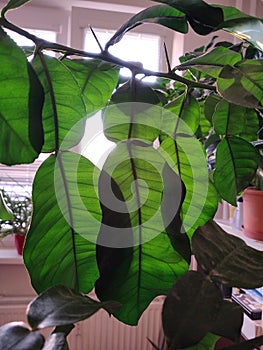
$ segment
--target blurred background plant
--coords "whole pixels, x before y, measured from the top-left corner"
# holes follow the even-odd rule
[[[1,196],[2,206],[6,206],[6,210],[9,214],[9,216],[6,212],[5,216],[0,217],[0,240],[10,234],[15,234],[26,235],[28,230],[31,218],[32,210],[32,203],[30,195],[23,195],[19,194],[19,195],[14,192],[8,192],[3,189],[0,190]]]

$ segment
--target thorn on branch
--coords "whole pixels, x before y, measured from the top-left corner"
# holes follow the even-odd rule
[[[165,41],[164,43],[164,48],[166,60],[168,68],[168,72],[171,73],[172,71],[169,58],[167,47]]]
[[[96,34],[91,26],[89,27],[91,31],[91,32],[97,43],[99,47],[101,52],[103,52],[104,51],[100,43]]]

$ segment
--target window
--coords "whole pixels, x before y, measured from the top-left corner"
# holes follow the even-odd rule
[[[153,34],[147,34],[141,33],[131,32],[125,34],[125,38],[118,43],[113,46],[109,48],[109,52],[117,57],[122,59],[126,61],[141,62],[144,68],[154,71],[158,71],[160,68],[160,53],[161,39],[159,35]],[[93,35],[89,29],[85,29],[84,42],[84,50],[90,52],[99,53],[100,50],[96,41]],[[109,30],[99,29],[93,28],[98,40],[102,47],[104,47],[107,41],[113,36],[114,32],[113,30]],[[121,70],[121,74],[125,76],[129,76],[130,72],[124,68]]]
[[[29,29],[25,28],[23,29],[34,35],[42,39],[52,42],[56,42],[57,33],[53,31],[42,30],[34,29]],[[23,47],[23,46],[27,46],[29,47],[33,45],[33,42],[29,39],[17,33],[7,29],[5,29],[5,30],[10,37],[15,41],[17,45]],[[55,53],[51,51],[48,51],[45,53],[51,56],[55,56]]]
[[[52,42],[56,42],[56,36],[57,36],[56,32],[52,31],[42,30],[34,29],[30,29],[24,28],[25,30],[38,37],[42,39],[47,40]],[[7,29],[5,29],[5,30],[10,37],[15,41],[17,45],[22,46],[32,46],[32,44],[33,44],[31,40],[17,33]]]
[[[154,70],[161,70],[166,71],[167,69],[163,44],[165,42],[170,57],[172,57],[173,44],[174,40],[174,31],[159,25],[147,23],[139,26],[126,33],[122,40],[109,49],[112,54],[129,61],[140,61],[146,69]],[[71,45],[76,48],[80,49],[84,49],[90,52],[99,52],[98,46],[89,28],[92,27],[102,46],[106,43],[121,25],[135,14],[131,12],[123,12],[114,10],[101,10],[73,7],[72,10],[71,35]],[[134,9],[135,13],[142,9]]]

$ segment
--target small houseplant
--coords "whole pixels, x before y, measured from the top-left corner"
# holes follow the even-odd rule
[[[30,328],[12,324],[0,329],[0,340],[20,342],[19,333],[25,334],[33,349],[43,349],[43,339],[36,336],[36,329],[48,326],[58,326],[46,343],[47,349],[63,348],[73,323],[94,314],[93,302],[82,295],[94,288],[103,306],[110,300],[115,300],[122,306],[113,315],[126,324],[135,325],[153,298],[159,295],[167,295],[163,310],[163,326],[169,350],[182,349],[213,348],[218,336],[224,336],[238,343],[243,319],[242,311],[232,303],[223,300],[218,284],[247,288],[255,288],[263,284],[263,254],[247,246],[242,241],[227,234],[212,221],[217,208],[219,196],[234,204],[236,195],[249,184],[257,168],[258,153],[250,142],[251,137],[257,137],[259,112],[262,107],[262,60],[243,55],[248,47],[254,53],[263,49],[255,30],[248,37],[247,30],[253,24],[261,33],[262,21],[228,6],[211,6],[201,0],[159,0],[165,5],[158,5],[142,11],[123,24],[98,55],[57,44],[43,41],[7,20],[8,12],[30,1],[12,0],[3,8],[0,20],[0,57],[1,67],[0,102],[1,114],[8,127],[0,141],[9,143],[0,149],[0,161],[8,165],[33,162],[40,152],[51,153],[38,170],[33,185],[33,214],[23,253],[24,261],[30,275],[33,287],[39,294],[40,306],[29,308],[28,317]],[[125,38],[125,33],[146,22],[152,22],[186,34],[190,25],[198,34],[205,35],[223,28],[246,39],[238,51],[227,47],[217,47],[172,69],[167,53],[167,72],[152,72],[133,62],[125,62],[109,53],[110,46]],[[84,119],[103,109],[103,131],[106,137],[115,143],[101,169],[83,156],[71,150],[82,138]],[[210,115],[220,140],[217,148],[216,167],[211,181],[201,137],[211,125]],[[33,40],[35,47],[32,60],[28,61],[25,52],[14,43],[5,32],[5,27]],[[174,87],[171,96],[160,96],[160,90],[137,78],[138,74],[167,79]],[[119,67],[128,67],[133,76],[124,84],[119,84]],[[191,254],[195,255],[205,275],[189,270]],[[261,345],[263,341],[261,336],[245,344],[246,348]],[[45,50],[55,51],[58,57],[46,57]],[[188,71],[183,77],[176,73],[179,69]],[[213,80],[204,80],[202,74],[208,74]],[[152,147],[158,138],[160,147]],[[14,91],[20,99],[13,99]]]
[[[3,189],[1,191],[2,197],[7,207],[10,211],[11,217],[4,219],[0,219],[0,237],[1,239],[11,234],[14,235],[15,243],[17,250],[18,254],[22,256],[22,251],[26,234],[28,231],[30,223],[32,212],[32,204],[31,199],[29,195],[19,195],[13,192],[8,192]]]

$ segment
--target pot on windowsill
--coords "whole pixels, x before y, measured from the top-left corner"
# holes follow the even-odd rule
[[[263,206],[263,191],[259,190],[254,187],[248,187],[243,194],[243,224],[242,228],[244,235],[250,238],[257,240],[263,241],[263,214],[262,210]]]
[[[22,256],[23,250],[25,239],[26,236],[23,234],[14,234],[15,246],[18,254]]]

